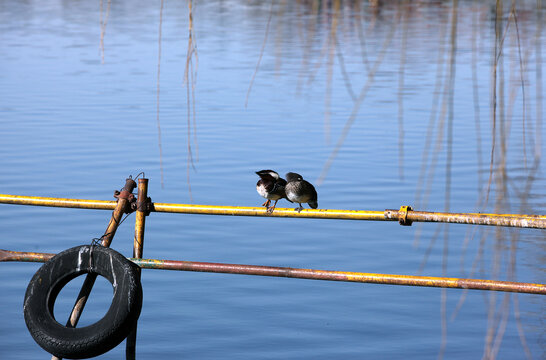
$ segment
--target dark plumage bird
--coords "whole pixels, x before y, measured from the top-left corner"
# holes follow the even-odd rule
[[[316,209],[318,206],[317,197],[317,193],[313,185],[302,178],[302,176],[296,173],[288,172],[286,176],[287,183],[285,187],[285,191],[287,199],[292,202],[298,203],[299,207],[294,210],[300,212],[303,208],[301,203],[307,203],[311,208]]]
[[[257,192],[263,197],[268,200],[261,205],[266,207],[268,212],[273,212],[277,203],[279,199],[286,198],[285,187],[287,182],[278,175],[278,173],[272,170],[262,170],[255,173],[260,176],[260,180],[257,182],[256,187]],[[270,207],[271,200],[275,200],[274,206]]]

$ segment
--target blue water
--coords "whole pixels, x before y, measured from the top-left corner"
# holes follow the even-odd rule
[[[495,122],[491,111],[495,24],[494,2],[461,2],[457,7],[457,29],[452,38],[453,3],[393,4],[377,7],[333,2],[280,2],[212,1],[192,3],[194,46],[190,82],[184,82],[189,29],[188,3],[164,2],[159,87],[159,124],[157,118],[159,2],[113,1],[108,11],[101,53],[101,2],[32,2],[4,1],[0,3],[0,194],[112,200],[113,191],[122,187],[126,177],[143,171],[150,180],[149,196],[156,202],[256,206],[264,202],[255,191],[256,170],[296,171],[317,186],[319,208],[380,210],[414,204],[417,210],[544,214],[546,209],[543,111],[545,33],[541,21],[546,14],[531,1],[517,4],[517,33],[508,1],[503,8],[501,38],[510,20],[497,70],[497,110]],[[214,274],[143,270],[144,302],[138,328],[137,358],[240,359],[433,359],[485,358],[491,349],[498,359],[545,358],[544,296],[473,291],[447,290],[444,304],[441,289]],[[144,257],[151,258],[266,265],[379,273],[481,278],[544,283],[545,231],[455,225],[417,224],[406,228],[395,223],[163,214],[151,213],[146,222]],[[56,253],[103,235],[111,212],[103,211],[0,205],[0,249]],[[49,358],[27,332],[21,307],[28,282],[40,265],[33,263],[1,263],[0,270],[0,359]],[[97,321],[110,303],[111,290],[106,282],[99,283],[82,318],[82,325]],[[133,214],[119,228],[112,247],[126,255],[132,255]],[[79,287],[77,280],[69,284],[56,304],[57,317],[64,319]],[[123,359],[125,350],[123,343],[100,359]],[[488,185],[492,148],[494,157],[488,201],[484,206]],[[107,1],[102,2],[102,19],[106,19]],[[293,206],[280,200],[279,207]]]

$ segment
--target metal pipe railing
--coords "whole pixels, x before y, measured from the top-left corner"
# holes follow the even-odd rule
[[[129,259],[142,268],[170,270],[236,274],[336,281],[430,287],[470,289],[538,294],[546,295],[546,285],[540,284],[489,280],[368,273],[321,270],[251,265],[148,259],[142,259],[145,227],[145,217],[151,212],[243,216],[259,216],[384,221],[397,221],[402,225],[411,225],[413,221],[424,222],[439,222],[546,229],[546,215],[540,215],[454,213],[446,213],[415,211],[409,206],[402,206],[399,210],[369,211],[318,209],[306,209],[300,212],[285,208],[276,208],[272,214],[262,207],[247,207],[154,203],[147,197],[148,179],[139,179],[138,196],[135,207],[133,194],[134,182],[130,176],[122,193],[116,192],[117,201],[108,201],[26,196],[0,194],[0,203],[10,204],[72,208],[114,210],[105,235],[101,238],[103,246],[109,247],[124,212],[136,211],[133,257]],[[68,327],[75,327],[96,278],[96,274],[88,274],[67,324]],[[46,262],[56,254],[8,251],[0,249],[0,261]],[[127,337],[126,348],[126,359],[134,359],[136,355],[136,335],[137,329],[136,325]]]
[[[404,225],[409,225],[413,222],[437,222],[482,225],[528,228],[546,229],[546,215],[494,214],[468,213],[451,213],[416,211],[407,206],[403,206],[398,210],[388,209],[384,211],[315,209],[304,209],[300,213],[291,208],[276,208],[273,213],[269,213],[262,207],[247,207],[179,204],[159,203],[152,203],[150,211],[157,212],[216,215],[247,216],[282,217],[334,219],[384,221],[397,221]],[[88,200],[10,195],[0,193],[0,203],[9,204],[44,206],[72,208],[112,210],[117,206],[115,201]]]
[[[131,179],[127,179],[122,192],[118,196],[118,200],[115,204],[114,210],[112,214],[106,230],[101,239],[101,245],[105,247],[109,247],[121,222],[123,214],[130,211],[130,199],[133,190],[136,183]],[[92,273],[88,273],[86,276],[69,317],[66,323],[66,327],[75,328],[78,323],[96,280],[98,274]],[[53,355],[51,360],[61,360],[61,358]]]
[[[296,268],[250,265],[183,261],[128,258],[143,269],[155,269],[185,271],[236,274],[320,280],[397,285],[429,287],[450,288],[483,290],[537,294],[546,295],[546,285],[540,284],[491,280],[420,276],[334,271]],[[56,254],[49,253],[17,252],[0,249],[0,261],[46,262]]]
[[[48,197],[26,196],[0,194],[0,203],[8,204],[23,205],[70,208],[90,209],[105,210],[115,210],[118,201],[91,200],[81,199],[57,198]]]
[[[133,244],[133,258],[141,259],[143,254],[144,237],[146,216],[148,215],[147,206],[149,200],[147,195],[148,189],[148,179],[142,177],[138,182],[137,206],[135,218],[135,232]],[[126,360],[132,360],[136,358],[136,349],[137,327],[137,323],[126,338]]]

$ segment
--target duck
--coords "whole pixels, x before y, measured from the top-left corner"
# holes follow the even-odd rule
[[[256,185],[256,189],[259,194],[267,200],[261,205],[266,207],[267,212],[272,213],[274,210],[278,201],[283,198],[286,198],[285,187],[287,183],[284,179],[280,177],[278,173],[272,170],[260,170],[255,173],[260,177]],[[274,205],[270,208],[271,200],[275,201]]]
[[[318,206],[317,197],[317,193],[313,185],[307,181],[299,174],[291,172],[286,173],[286,179],[287,183],[285,187],[286,198],[291,202],[299,204],[299,208],[294,209],[300,213],[303,208],[302,203],[307,203],[312,209],[316,209]]]

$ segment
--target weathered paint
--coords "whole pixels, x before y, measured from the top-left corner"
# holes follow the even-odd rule
[[[12,251],[0,249],[0,262],[18,261],[21,262],[45,262],[52,258],[56,254],[50,253],[23,252]]]
[[[514,282],[492,280],[418,276],[387,274],[368,273],[333,271],[295,268],[252,265],[215,263],[168,260],[129,258],[136,264],[145,269],[155,269],[236,274],[281,277],[320,280],[339,281],[382,284],[412,286],[470,289],[538,294],[546,295],[546,285],[542,284]],[[0,261],[21,261],[44,262],[50,259],[54,254],[16,252],[14,251],[0,250]]]
[[[321,270],[305,269],[251,265],[212,263],[166,260],[144,259],[130,259],[143,268],[221,273],[241,274],[323,280],[399,285],[457,288],[489,290],[542,294],[546,294],[546,285],[477,279],[468,279],[433,277],[364,273]]]
[[[386,221],[399,221],[408,226],[411,222],[438,222],[498,226],[546,229],[546,215],[494,214],[466,213],[452,213],[413,211],[410,206],[404,206],[399,210],[388,209],[384,211],[319,209],[304,209],[300,213],[291,208],[276,208],[272,214],[262,207],[249,207],[202,205],[153,203],[151,211],[157,212],[216,215],[245,216],[280,217],[331,219]],[[35,197],[0,194],[0,203],[92,209],[114,209],[117,202],[109,201]]]
[[[304,218],[342,219],[361,220],[389,221],[390,219],[385,218],[383,211],[367,211],[347,210],[325,209],[304,209],[300,212],[295,211],[294,208],[277,208],[271,213],[262,207],[215,206],[211,205],[168,204],[166,203],[153,203],[153,211],[160,212],[217,215],[244,216],[286,217]]]
[[[408,221],[415,222],[436,222],[466,224],[513,227],[528,228],[546,229],[546,215],[504,214],[459,213],[428,212],[420,211],[407,211],[407,213],[397,210],[387,209],[384,216],[394,221],[404,216]]]
[[[139,179],[138,187],[137,208],[135,218],[135,230],[133,252],[133,258],[142,258],[143,250],[144,239],[145,225],[145,219],[147,215],[146,206],[148,186],[148,179]]]
[[[80,199],[57,198],[45,197],[21,196],[13,195],[0,194],[0,203],[8,204],[42,206],[70,208],[93,209],[108,210],[114,210],[117,204],[117,201],[88,200]]]
[[[121,194],[125,194],[122,196],[118,196],[118,200],[115,207],[106,230],[102,239],[102,246],[109,247],[118,228],[124,213],[130,211],[130,199],[129,194],[131,194],[136,184],[130,177],[126,182]],[[76,327],[93,287],[98,274],[88,273],[85,278],[72,310],[66,323],[66,327]],[[52,360],[58,359],[57,357],[53,356]]]
[[[138,184],[138,191],[136,212],[135,219],[135,231],[133,247],[133,258],[142,258],[143,252],[145,225],[145,220],[148,213],[147,201],[149,201],[147,196],[148,188],[148,179],[144,178],[140,178]],[[137,322],[128,335],[126,339],[126,359],[135,359],[136,355]]]
[[[130,206],[129,200],[125,198],[119,198],[117,205],[113,212],[110,220],[102,239],[102,246],[109,247],[111,243],[123,216],[127,211]]]
[[[200,262],[165,260],[147,259],[129,259],[143,268],[186,271],[240,274],[322,280],[368,283],[415,286],[472,289],[502,291],[539,294],[546,295],[546,284],[536,284],[490,280],[416,276],[368,273],[348,272],[293,268],[235,264],[209,263]]]

